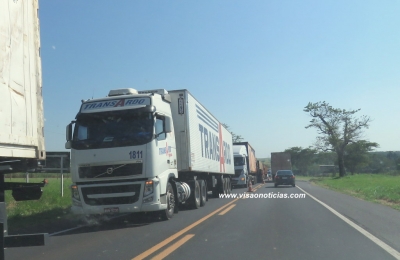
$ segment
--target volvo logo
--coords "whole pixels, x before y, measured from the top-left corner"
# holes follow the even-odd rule
[[[107,168],[106,173],[108,174],[112,174],[114,169],[111,167],[109,168]]]

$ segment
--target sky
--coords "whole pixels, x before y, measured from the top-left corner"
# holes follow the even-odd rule
[[[139,90],[154,89],[186,89],[221,122],[229,125],[229,129],[252,145],[258,158],[270,157],[270,152],[281,152],[291,147],[308,147],[313,145],[317,136],[316,129],[305,129],[312,117],[302,110],[310,102],[325,101],[335,108],[349,109],[362,109],[355,115],[371,117],[370,127],[364,131],[364,139],[378,143],[378,151],[400,151],[400,0],[323,0],[258,0],[238,1],[232,0],[174,1],[152,0],[88,1],[40,0],[39,5],[46,151],[65,151],[65,127],[77,115],[82,99],[105,97],[111,89],[132,88]]]

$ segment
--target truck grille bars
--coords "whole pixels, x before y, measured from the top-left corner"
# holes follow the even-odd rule
[[[135,163],[133,164],[129,164],[109,165],[95,166],[79,167],[78,172],[79,170],[79,178],[97,178],[118,177],[122,177],[142,174],[143,164],[141,163]]]

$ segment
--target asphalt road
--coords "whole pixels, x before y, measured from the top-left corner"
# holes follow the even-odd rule
[[[11,248],[5,250],[7,259],[66,259],[70,260],[89,259],[246,259],[254,258],[273,259],[400,259],[400,213],[388,207],[364,201],[315,186],[305,182],[297,182],[297,187],[285,186],[274,188],[272,183],[255,185],[256,190],[253,194],[306,194],[305,198],[285,198],[209,199],[205,207],[195,210],[182,210],[170,221],[161,221],[155,216],[130,215],[98,225],[78,229],[50,236],[45,247]],[[243,194],[247,189],[234,189],[234,193]]]

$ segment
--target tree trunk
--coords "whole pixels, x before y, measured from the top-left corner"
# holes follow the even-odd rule
[[[346,174],[346,172],[344,164],[344,152],[339,151],[338,153],[337,151],[338,161],[339,171],[339,175],[340,177],[344,177]]]

